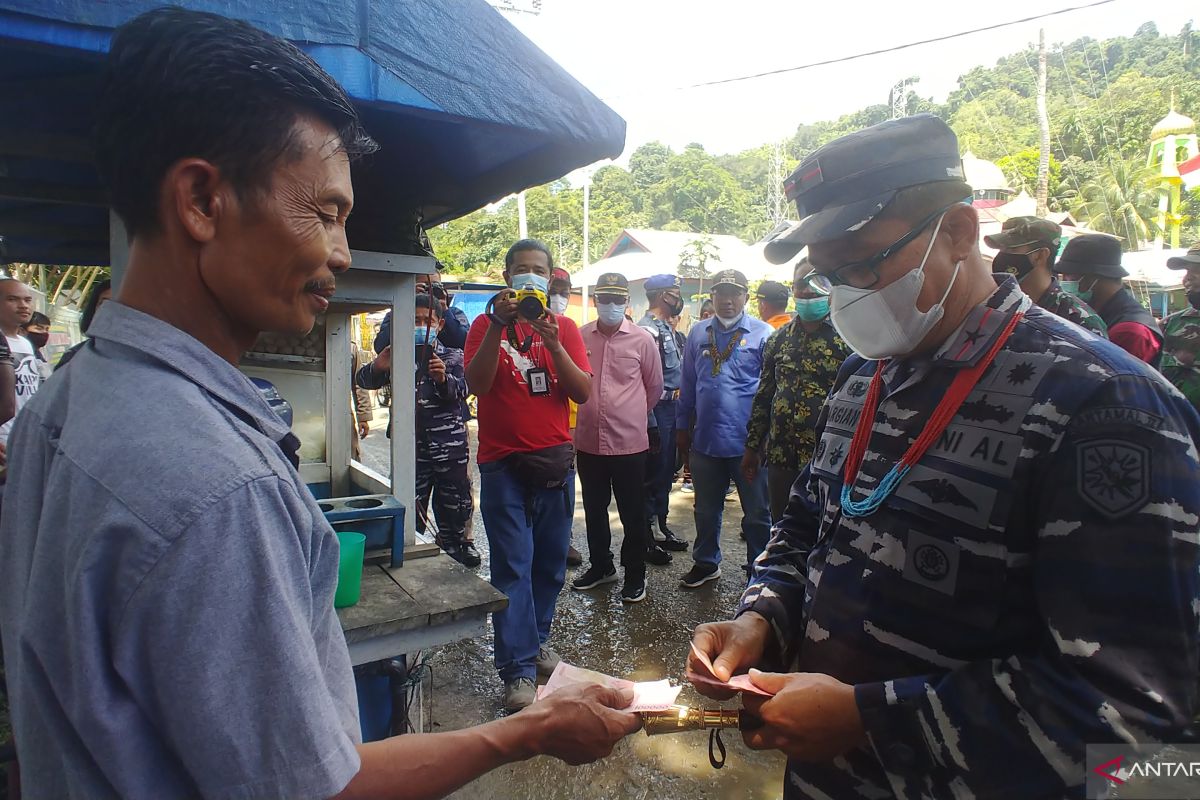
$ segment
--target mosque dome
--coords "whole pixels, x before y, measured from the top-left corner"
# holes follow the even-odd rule
[[[994,163],[977,157],[969,151],[962,156],[962,162],[966,182],[977,192],[993,190],[1011,190],[1008,180],[1001,169]]]
[[[1158,139],[1174,134],[1187,134],[1196,132],[1196,124],[1194,120],[1176,111],[1172,108],[1167,115],[1154,126],[1151,132],[1151,139]]]

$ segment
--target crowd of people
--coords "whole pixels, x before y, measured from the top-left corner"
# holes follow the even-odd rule
[[[641,724],[628,691],[576,686],[536,700],[536,681],[559,663],[548,641],[566,576],[578,470],[589,562],[572,586],[582,592],[622,580],[621,598],[635,608],[650,592],[647,569],[691,548],[683,591],[723,578],[720,541],[727,490],[736,486],[746,555],[730,578],[746,586],[731,618],[697,627],[688,666],[723,680],[745,673],[759,693],[742,695],[748,746],[788,755],[784,797],[1083,797],[1088,743],[1190,742],[1200,701],[1200,396],[1200,247],[1167,263],[1182,273],[1190,307],[1156,323],[1124,285],[1119,248],[1106,237],[1078,236],[1058,255],[1056,227],[1042,219],[1011,219],[988,243],[999,255],[985,260],[954,133],[930,115],[893,120],[831,141],[804,159],[785,185],[800,220],[767,243],[768,259],[797,264],[791,289],[768,282],[755,289],[759,318],[747,313],[751,285],[737,269],[719,271],[698,320],[681,342],[673,325],[685,305],[678,277],[658,274],[643,284],[650,311],[635,323],[627,277],[605,273],[592,293],[597,319],[580,327],[565,314],[571,283],[542,242],[519,240],[505,254],[504,289],[469,326],[432,273],[411,310],[415,331],[419,518],[451,556],[475,564],[465,397],[477,396],[479,500],[493,583],[510,601],[493,619],[495,664],[511,716],[469,729],[361,742],[351,661],[332,604],[338,569],[336,537],[297,471],[299,440],[236,366],[261,331],[309,332],[351,263],[345,223],[354,203],[350,161],[375,149],[342,88],[295,46],[238,21],[167,7],[131,20],[113,37],[96,116],[97,161],[131,241],[121,290],[87,321],[88,343],[44,385],[30,291],[15,280],[0,282],[0,418],[8,466],[0,516],[0,622],[23,787],[30,797],[440,797],[497,766],[547,753],[575,765],[601,758]],[[696,537],[690,544],[667,526],[676,446],[690,470]],[[399,359],[386,329],[354,375],[359,386],[382,386]],[[617,573],[607,510],[615,497],[623,534]],[[700,693],[727,700],[730,690],[698,682]]]

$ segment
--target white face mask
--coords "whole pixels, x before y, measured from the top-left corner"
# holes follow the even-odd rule
[[[723,329],[727,330],[733,327],[741,320],[744,315],[744,311],[732,317],[722,317],[716,314],[716,318]]]
[[[553,294],[549,296],[549,307],[551,312],[557,315],[561,315],[565,314],[567,309],[569,300],[567,296]]]
[[[830,297],[831,320],[838,333],[853,350],[866,359],[875,360],[908,354],[916,348],[941,319],[944,313],[944,303],[954,284],[962,262],[958,262],[941,300],[927,311],[918,311],[916,304],[924,282],[924,269],[945,214],[938,220],[923,258],[918,266],[897,280],[881,289],[861,289],[844,285],[833,286]]]

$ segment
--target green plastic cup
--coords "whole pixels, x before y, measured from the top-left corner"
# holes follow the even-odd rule
[[[355,605],[360,600],[366,535],[355,532],[337,532],[340,547],[339,558],[338,581],[334,601],[335,608],[342,608]]]

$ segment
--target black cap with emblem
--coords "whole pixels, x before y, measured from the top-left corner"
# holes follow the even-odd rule
[[[599,276],[595,288],[595,294],[601,294],[629,296],[628,281],[625,276],[619,273],[609,272]]]
[[[942,181],[964,181],[964,176],[956,136],[946,123],[932,115],[922,114],[890,121],[844,136],[823,146],[805,158],[784,184],[787,197],[795,202],[800,222],[777,234],[765,247],[766,258],[773,263],[786,263],[807,245],[838,238],[861,228],[869,222],[904,188]]]

